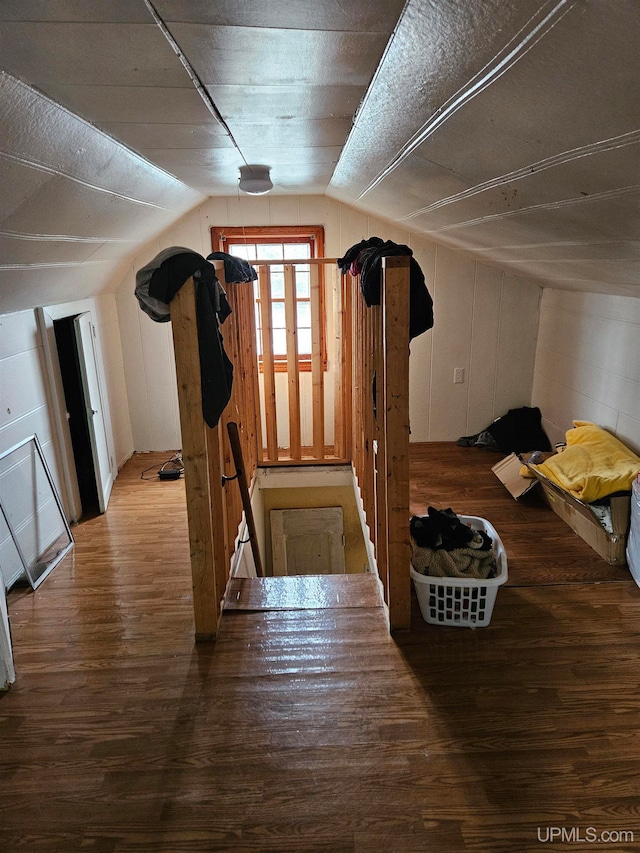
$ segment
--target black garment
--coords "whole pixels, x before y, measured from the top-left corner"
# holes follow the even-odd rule
[[[458,446],[471,446],[480,447],[498,452],[500,449],[493,437],[487,430],[484,430],[479,433],[472,436],[458,438]]]
[[[225,279],[226,283],[240,283],[257,280],[258,276],[256,270],[245,260],[223,252],[213,252],[207,256],[207,260],[224,260]]]
[[[350,269],[353,263],[357,261],[359,256],[363,250],[370,248],[379,247],[383,245],[384,241],[380,238],[376,237],[372,237],[367,240],[363,240],[359,243],[354,245],[346,252],[344,257],[337,259],[337,264],[340,268],[343,274],[346,274]]]
[[[392,256],[410,256],[410,321],[409,336],[410,340],[434,326],[433,302],[426,286],[424,276],[420,267],[413,257],[413,252],[408,246],[390,241],[385,242],[376,236],[368,240],[364,240],[350,248],[343,258],[338,259],[337,264],[345,274],[354,262],[359,266],[361,290],[367,306],[380,305],[382,258]]]
[[[190,277],[194,278],[195,288],[196,310],[201,377],[202,409],[205,422],[211,427],[216,426],[223,411],[230,399],[233,379],[233,366],[225,352],[219,327],[230,314],[231,309],[212,265],[200,255],[189,250],[177,247],[172,250],[165,250],[137,274],[137,289],[144,283],[145,296],[152,298],[153,313],[148,310],[140,296],[141,307],[157,322],[164,322],[170,319],[168,311],[159,311],[158,306],[167,307],[177,292]]]
[[[540,408],[524,407],[510,410],[503,416],[492,423],[487,429],[503,452],[507,453],[534,450],[551,451],[551,444],[542,426],[542,420]]]
[[[217,306],[217,290],[210,280],[198,282],[195,276],[196,284],[196,307],[199,351],[201,372],[202,406],[204,421],[211,427],[216,426],[231,396],[233,377],[233,366],[224,349],[223,340],[218,323],[219,319],[221,324],[228,315],[221,316]]]
[[[504,453],[519,453],[536,450],[545,451],[551,450],[551,444],[542,426],[540,408],[525,407],[510,410],[503,416],[496,420],[477,436],[464,437],[457,440],[460,446],[479,445],[483,443],[489,447],[488,442],[482,442],[478,440],[486,431],[493,440],[497,448]]]
[[[218,320],[222,323],[231,314],[231,308],[227,300],[226,295],[216,276],[214,267],[198,254],[190,251],[180,251],[164,260],[152,274],[148,291],[151,297],[163,303],[168,304],[189,277],[193,276],[195,280],[210,283],[215,291],[215,303]]]
[[[451,508],[440,510],[433,507],[428,507],[428,516],[413,516],[410,520],[410,534],[417,547],[434,550],[441,549],[449,551],[468,547],[481,551],[489,551],[492,546],[492,539],[483,531],[475,531],[461,520]]]

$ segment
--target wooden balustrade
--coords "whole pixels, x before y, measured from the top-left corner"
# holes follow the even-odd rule
[[[271,308],[271,263],[258,262],[262,353],[258,354],[254,283],[230,284],[226,289],[232,313],[221,328],[226,351],[235,367],[232,395],[217,427],[209,430],[202,420],[194,287],[191,278],[172,301],[172,316],[185,470],[197,639],[214,636],[243,511],[239,490],[231,481],[222,486],[222,476],[232,477],[235,473],[225,425],[237,422],[247,478],[250,483],[258,465],[297,463],[353,462],[393,629],[407,628],[410,624],[408,443],[409,257],[385,258],[382,273],[382,305],[367,308],[358,292],[358,280],[343,275],[335,292],[336,345],[330,359],[334,385],[334,446],[325,443],[325,410],[326,374],[322,348],[323,264],[335,265],[335,259],[306,259],[284,263],[287,356],[286,367],[288,446],[279,438],[277,376]],[[310,266],[310,312],[311,320],[310,393],[302,394],[296,304],[295,264]],[[302,419],[311,433],[311,441],[303,442]],[[215,261],[218,276],[224,284],[223,262]]]
[[[383,259],[381,305],[368,308],[357,294],[353,296],[351,355],[343,354],[344,372],[350,375],[353,396],[352,417],[352,458],[375,551],[377,567],[384,589],[392,631],[410,627],[410,549],[408,527],[410,513],[409,506],[409,257],[400,256]],[[357,282],[353,281],[351,289],[357,289]]]

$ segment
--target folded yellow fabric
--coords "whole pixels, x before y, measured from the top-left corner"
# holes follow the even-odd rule
[[[640,470],[640,458],[604,429],[590,422],[574,421],[574,428],[566,432],[567,445],[564,451],[551,457],[543,463],[533,467],[569,493],[585,503],[590,503],[618,491],[630,490],[633,479]]]

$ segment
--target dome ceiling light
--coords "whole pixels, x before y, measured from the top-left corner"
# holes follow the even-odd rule
[[[246,193],[254,195],[259,195],[267,193],[274,187],[270,177],[270,167],[261,165],[246,165],[240,167],[239,188]]]

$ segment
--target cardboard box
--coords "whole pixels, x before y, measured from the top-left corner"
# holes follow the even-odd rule
[[[530,469],[535,479],[524,478],[519,474],[524,462],[514,452],[491,468],[516,501],[540,484],[546,501],[553,511],[579,536],[588,544],[610,565],[626,565],[626,542],[629,528],[630,508],[630,497],[626,495],[610,498],[612,528],[613,532],[609,533],[602,525],[589,506],[562,489],[534,468]],[[554,454],[545,454],[546,458]]]
[[[520,471],[524,463],[516,453],[512,453],[492,467],[492,470],[514,498],[518,500],[538,485],[539,480],[535,478],[526,478],[521,476]]]
[[[611,508],[612,534],[606,530],[587,504],[583,503],[551,481],[542,474],[532,469],[542,486],[546,501],[556,514],[566,522],[572,530],[586,542],[610,565],[626,565],[626,541],[629,529],[630,507],[630,495],[624,495],[609,498]]]

